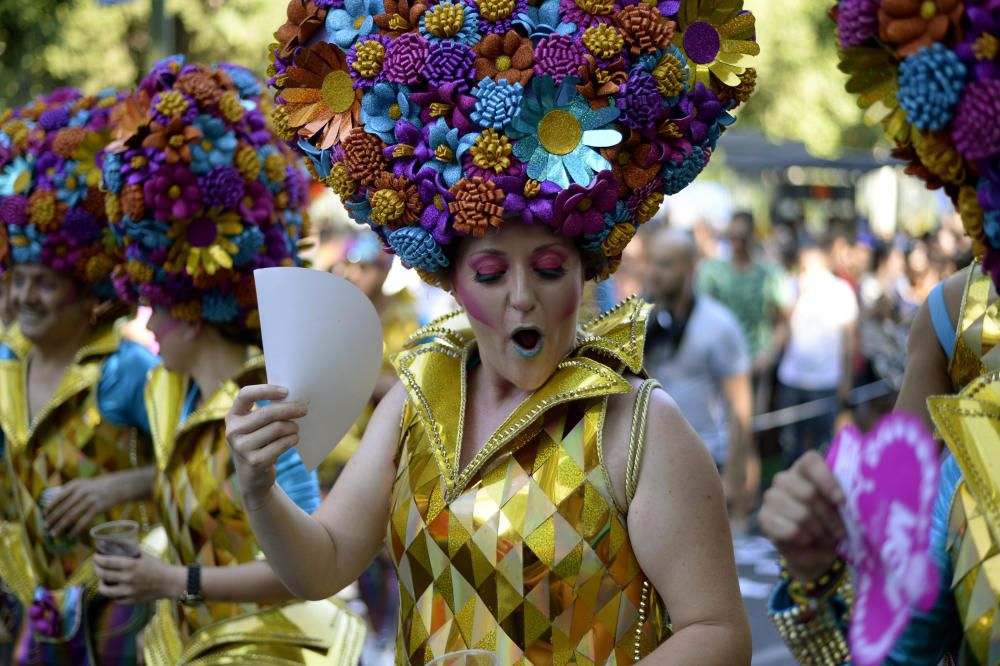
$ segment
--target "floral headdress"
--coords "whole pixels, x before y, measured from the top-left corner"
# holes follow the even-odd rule
[[[255,268],[298,264],[297,245],[304,233],[303,209],[306,202],[308,178],[287,146],[273,136],[260,94],[262,89],[250,71],[228,64],[208,66],[185,63],[177,56],[156,63],[122,113],[122,138],[108,150],[104,166],[108,216],[124,247],[124,262],[116,269],[115,284],[124,299],[167,309],[174,318],[192,322],[202,320],[221,325],[258,329],[260,324],[252,273]]]
[[[893,155],[909,163],[906,171],[925,180],[929,188],[944,188],[962,217],[964,225],[994,282],[1000,285],[1000,45],[1000,0],[841,0],[832,10],[840,45],[840,68],[849,76],[847,91],[858,94],[858,104],[867,110],[868,119],[880,123],[896,147]]]
[[[538,0],[290,0],[287,22],[275,33],[270,83],[277,90],[276,131],[309,156],[314,174],[340,196],[355,221],[372,226],[387,247],[428,280],[449,264],[449,248],[457,236],[481,236],[510,217],[547,225],[578,242],[591,278],[605,278],[619,266],[622,251],[641,224],[654,217],[665,196],[685,188],[703,170],[722,131],[735,120],[729,112],[749,97],[755,85],[756,72],[746,65],[758,52],[752,15],[742,10],[742,0]]]
[[[86,96],[73,88],[63,88],[36,98],[30,103],[0,116],[0,267],[10,262],[43,264],[90,287],[99,297],[112,298],[115,293],[110,277],[117,260],[116,244],[105,215],[105,196],[101,189],[102,152],[111,139],[111,112],[125,94],[110,90],[95,96]]]

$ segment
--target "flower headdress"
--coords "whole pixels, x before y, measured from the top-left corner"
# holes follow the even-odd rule
[[[427,279],[449,264],[449,248],[457,236],[481,236],[510,217],[547,225],[578,242],[591,278],[605,278],[619,266],[622,251],[640,225],[653,217],[665,197],[686,187],[706,165],[721,133],[734,119],[729,112],[752,94],[756,74],[747,64],[758,52],[752,15],[742,10],[742,0],[496,0],[290,0],[287,22],[275,33],[270,82],[277,90],[276,131],[308,154],[315,175],[338,194],[355,220],[370,225],[388,248]]]
[[[962,217],[964,225],[994,282],[1000,285],[1000,47],[1000,0],[840,0],[831,13],[837,24],[842,72],[848,73],[847,91],[858,94],[858,102],[872,121],[880,122],[889,138],[897,145],[893,155],[908,162],[907,172],[925,179],[929,188],[944,188]]]
[[[91,97],[71,88],[62,88],[36,98],[30,104],[0,115],[0,254],[0,267],[9,262],[43,264],[90,287],[99,297],[110,298],[115,295],[110,276],[117,259],[116,244],[105,215],[105,196],[101,189],[102,152],[111,139],[111,120],[113,109],[125,95],[112,90]]]
[[[131,117],[119,141],[109,149],[104,166],[108,216],[124,247],[124,262],[116,269],[115,284],[124,299],[167,309],[175,319],[255,329],[260,328],[252,273],[255,268],[298,264],[297,245],[302,236],[308,179],[292,152],[273,135],[260,95],[261,87],[249,71],[231,64],[208,66],[185,63],[182,57],[171,57],[154,65],[127,106]]]

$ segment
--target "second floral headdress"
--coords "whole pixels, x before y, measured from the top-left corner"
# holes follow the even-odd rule
[[[270,83],[277,89],[276,131],[309,155],[316,175],[339,195],[356,221],[370,225],[390,250],[429,279],[449,264],[449,248],[457,236],[481,236],[510,217],[548,226],[578,242],[592,278],[604,278],[619,266],[622,251],[640,225],[655,216],[665,196],[682,190],[704,169],[722,131],[735,120],[729,112],[749,97],[757,77],[748,62],[758,52],[752,15],[742,10],[742,0],[544,0],[290,0],[287,22],[276,32]]]

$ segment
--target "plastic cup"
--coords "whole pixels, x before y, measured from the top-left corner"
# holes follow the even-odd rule
[[[464,650],[447,653],[427,663],[426,666],[499,666],[499,661],[496,655],[490,651],[473,649],[471,650]]]
[[[135,521],[129,520],[120,520],[102,523],[90,529],[90,535],[93,540],[96,550],[99,554],[113,556],[131,557],[136,558],[140,556],[140,549],[138,541],[139,524]]]

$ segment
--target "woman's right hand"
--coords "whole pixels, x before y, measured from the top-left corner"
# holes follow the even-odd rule
[[[273,487],[276,478],[275,463],[283,453],[298,443],[298,425],[294,420],[305,416],[309,410],[304,404],[292,401],[276,402],[287,397],[289,391],[284,387],[266,384],[246,386],[241,389],[226,419],[226,436],[231,447],[240,485],[240,489],[245,509],[250,512],[262,504]],[[254,410],[255,405],[263,400],[273,402]]]
[[[765,536],[771,540],[787,562],[789,572],[795,578],[804,582],[815,580],[830,568],[837,556],[835,547],[847,534],[837,508],[846,500],[844,493],[822,456],[813,450],[798,459],[790,469],[776,475],[770,488],[765,494],[759,517],[759,524]]]

